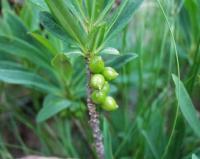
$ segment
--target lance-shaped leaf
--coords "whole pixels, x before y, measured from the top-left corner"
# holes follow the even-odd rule
[[[81,28],[79,24],[70,11],[66,6],[64,0],[45,0],[51,11],[51,12],[56,19],[57,21],[63,28],[71,37],[73,39],[81,45],[83,46],[85,41],[85,35]]]
[[[51,63],[52,65],[57,71],[63,79],[67,79],[66,80],[70,78],[72,73],[72,66],[68,58],[63,54],[58,54],[52,59]]]
[[[44,92],[48,93],[52,93],[55,94],[59,93],[59,89],[55,86],[46,81],[45,79],[38,75],[34,73],[17,69],[0,68],[0,81],[7,83],[13,84],[17,84],[26,86],[32,88],[37,89]]]
[[[68,43],[72,43],[72,39],[70,38],[69,34],[67,34],[59,24],[57,24],[55,20],[51,14],[47,12],[40,12],[40,21],[47,31],[48,31],[58,38]]]
[[[118,10],[116,10],[115,16],[113,18],[110,24],[110,27],[108,31],[108,38],[110,38],[114,35],[120,32],[129,22],[132,16],[136,9],[140,6],[143,1],[144,0],[124,0],[120,6]]]
[[[5,20],[9,26],[12,34],[16,39],[16,37],[18,38],[25,41],[26,42],[30,44],[36,48],[37,48],[39,52],[40,51],[42,55],[45,55],[45,58],[49,57],[51,58],[50,54],[51,54],[49,50],[42,44],[28,34],[28,31],[23,22],[18,16],[11,12],[7,12],[6,10],[5,15]]]
[[[113,156],[112,150],[112,146],[111,135],[109,129],[109,124],[106,118],[104,118],[103,121],[103,129],[104,143],[105,149],[106,159],[111,159],[115,158]]]
[[[41,35],[36,33],[30,33],[32,36],[33,37],[40,43],[49,50],[51,54],[55,55],[57,53],[57,49],[50,43],[50,41]]]
[[[43,107],[39,112],[36,119],[38,123],[39,122],[42,122],[54,116],[61,111],[71,106],[72,104],[72,102],[66,99],[56,96],[52,95],[48,95],[45,99],[43,103]]]
[[[189,95],[188,94],[186,89],[185,88],[184,84],[180,81],[176,75],[172,75],[174,83],[175,83],[176,89],[176,95],[178,102],[180,106],[181,111],[183,115],[186,120],[198,137],[200,137],[200,122],[197,116],[197,111],[196,111],[194,106]]]
[[[0,54],[6,54],[8,53],[16,56],[25,58],[29,60],[31,62],[39,66],[41,66],[45,68],[51,69],[49,63],[50,65],[50,60],[47,55],[46,57],[45,54],[43,54],[35,47],[26,42],[16,38],[12,38],[3,36],[0,36]]]
[[[118,69],[125,65],[129,62],[136,58],[137,58],[137,54],[131,53],[127,53],[129,54],[124,54],[113,58],[110,60],[106,61],[106,64],[115,68]]]
[[[41,9],[46,11],[47,9],[48,11],[48,6],[46,4],[44,0],[30,0],[30,2],[41,8]]]

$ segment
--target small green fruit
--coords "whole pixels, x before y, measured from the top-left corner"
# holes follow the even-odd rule
[[[105,99],[105,100],[101,107],[105,110],[108,111],[112,111],[117,109],[118,107],[117,103],[116,102],[113,97],[107,96]]]
[[[103,59],[99,56],[96,56],[90,59],[89,67],[92,73],[101,73],[104,69],[104,63]]]
[[[99,74],[96,74],[91,77],[90,86],[95,89],[100,89],[98,90],[102,89],[103,85],[104,87],[105,80],[103,75]]]
[[[104,84],[104,85],[101,90],[103,92],[107,95],[108,94],[110,90],[110,86],[108,82],[106,81]]]
[[[105,92],[96,90],[96,91],[93,92],[91,96],[92,100],[95,104],[100,104],[104,102],[106,97],[106,96]]]
[[[104,68],[103,74],[106,80],[110,81],[115,79],[119,74],[111,67],[105,67],[105,70]]]

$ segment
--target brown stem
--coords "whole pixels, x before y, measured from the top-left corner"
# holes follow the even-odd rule
[[[90,119],[90,121],[89,122],[92,129],[94,141],[95,142],[95,146],[98,158],[101,159],[105,159],[104,148],[102,137],[102,135],[100,129],[99,114],[97,113],[95,104],[92,102],[91,97],[92,90],[90,86],[91,73],[88,65],[89,61],[89,59],[86,59],[87,76],[87,105],[89,113]]]

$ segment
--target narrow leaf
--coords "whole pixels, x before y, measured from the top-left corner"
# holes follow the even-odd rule
[[[120,56],[118,56],[110,60],[106,61],[106,64],[117,69],[125,65],[129,62],[136,58],[137,56],[137,54],[131,53],[127,53],[129,54],[124,54]]]
[[[119,9],[121,10],[117,11],[117,15],[116,18],[115,18],[113,23],[111,23],[111,26],[109,32],[109,38],[118,33],[128,24],[131,19],[132,16],[136,9],[140,6],[143,1],[144,0],[129,0],[127,4],[126,1],[127,0],[124,0],[121,5],[123,6],[123,5],[125,6]]]
[[[30,0],[30,2],[41,8],[41,9],[46,11],[47,9],[48,11],[48,6],[46,4],[44,0]]]
[[[57,51],[55,47],[50,43],[50,41],[45,38],[41,35],[36,33],[30,33],[32,36],[33,37],[40,43],[44,46],[54,55],[58,52]]]
[[[31,62],[39,66],[41,66],[45,68],[49,68],[50,67],[49,62],[50,64],[50,60],[47,55],[46,57],[45,54],[43,54],[35,47],[26,42],[14,37],[12,38],[10,37],[0,36],[0,54],[8,53],[16,56],[25,58],[29,60]]]
[[[26,86],[31,88],[35,88],[47,93],[55,93],[59,91],[60,90],[56,87],[47,82],[47,81],[38,75],[37,74],[25,71],[12,69],[5,69],[0,68],[0,81],[7,83],[13,84],[17,84]]]
[[[184,84],[179,80],[177,76],[173,74],[172,76],[176,87],[176,95],[178,102],[180,106],[181,111],[184,117],[195,133],[199,138],[200,136],[200,122],[197,116],[197,111],[196,111],[191,99],[186,89],[185,88]]]
[[[117,49],[109,47],[104,49],[100,52],[103,54],[107,54],[116,55],[120,55],[120,53]]]
[[[108,122],[106,119],[107,118],[104,118],[103,123],[103,133],[104,139],[105,153],[105,158],[108,159],[113,159],[112,147],[111,136],[109,131],[109,127]]]
[[[65,32],[61,26],[57,24],[55,20],[52,15],[47,12],[40,12],[40,20],[42,24],[45,28],[46,29],[55,36],[60,39],[68,43],[71,43],[72,41],[72,40],[69,35]]]
[[[64,0],[45,0],[51,11],[51,12],[56,19],[57,21],[62,27],[66,32],[66,33],[70,35],[70,37],[80,44],[80,45],[84,45],[85,41],[84,39],[85,39],[84,33],[81,29],[80,25],[79,24],[72,14],[71,14],[70,10],[66,7]]]
[[[39,112],[36,119],[37,122],[42,122],[54,116],[61,111],[71,106],[72,105],[71,101],[67,100],[68,99],[63,99],[63,98],[51,95],[50,95],[46,97],[44,103],[43,102],[43,107]]]

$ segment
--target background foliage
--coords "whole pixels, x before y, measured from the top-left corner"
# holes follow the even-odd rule
[[[179,159],[194,159],[200,157],[200,129],[199,114],[200,76],[199,72],[200,62],[200,53],[199,49],[200,41],[200,0],[170,0],[166,1],[154,0],[143,2],[132,18],[129,25],[108,41],[107,45],[118,49],[121,55],[111,60],[109,55],[103,55],[107,63],[119,70],[120,76],[112,85],[112,95],[117,97],[120,108],[115,112],[110,113],[102,112],[101,120],[107,159],[115,158],[154,159]],[[49,14],[40,11],[47,11],[47,6],[42,3],[35,5],[35,1],[26,0],[24,4],[16,3],[9,3],[5,0],[1,0],[0,35],[0,151],[1,158],[8,159],[30,154],[65,157],[86,158],[95,158],[95,153],[92,148],[92,138],[88,123],[88,117],[85,104],[85,78],[84,61],[77,57],[79,51],[69,50],[74,46],[69,46],[70,40],[63,30],[57,25]],[[84,35],[80,34],[75,35],[84,40]]]

